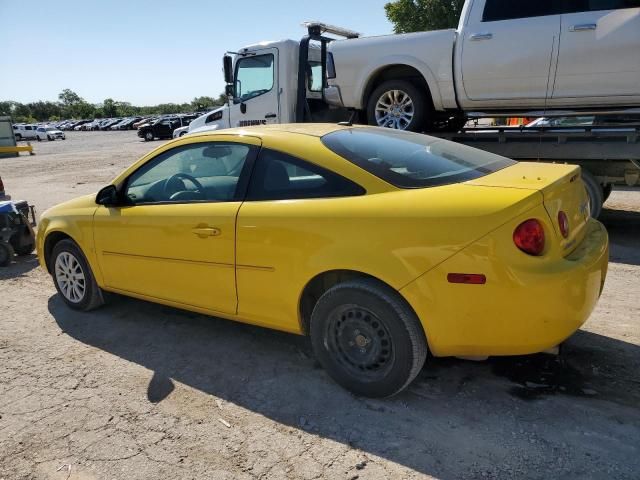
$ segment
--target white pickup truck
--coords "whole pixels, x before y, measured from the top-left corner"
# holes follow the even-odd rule
[[[547,0],[525,1],[503,0],[466,0],[457,29],[339,40],[328,44],[328,84],[324,91],[326,100],[332,105],[360,110],[369,124],[409,130],[457,129],[462,126],[470,112],[505,113],[509,111],[607,109],[640,106],[640,0]]]

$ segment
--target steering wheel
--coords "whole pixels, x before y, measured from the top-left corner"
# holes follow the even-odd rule
[[[170,199],[175,195],[182,192],[195,193],[202,196],[204,188],[202,184],[197,179],[190,175],[185,173],[177,173],[166,179],[163,185],[163,192],[166,197]],[[196,187],[195,191],[187,191],[183,180],[188,180]]]

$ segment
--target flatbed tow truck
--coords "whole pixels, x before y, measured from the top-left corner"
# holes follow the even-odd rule
[[[228,104],[193,121],[189,129],[190,133],[200,131],[261,124],[286,123],[333,122],[359,123],[364,120],[360,112],[333,106],[326,101],[325,91],[332,66],[327,50],[328,44],[340,37],[348,39],[357,38],[359,34],[350,30],[318,22],[303,22],[308,32],[300,41],[287,40],[250,45],[225,55],[223,62]],[[565,117],[590,115],[637,118],[639,122],[598,126],[544,127],[495,127],[463,128],[455,132],[422,132],[518,160],[576,164],[582,167],[583,177],[590,199],[591,214],[597,218],[613,186],[640,187],[640,108],[587,111],[534,111],[501,113],[483,112],[469,112],[466,117],[473,119],[504,117]]]

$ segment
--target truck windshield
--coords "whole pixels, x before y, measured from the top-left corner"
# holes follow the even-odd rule
[[[368,128],[364,127],[334,131],[322,137],[323,144],[332,151],[385,181],[399,188],[415,188],[430,187],[467,181],[484,176],[516,163],[510,159],[452,142],[424,135],[383,128]]]
[[[235,96],[237,101],[245,101],[265,93],[272,89],[274,82],[274,56],[271,54],[265,54],[242,58],[236,63],[235,86]]]

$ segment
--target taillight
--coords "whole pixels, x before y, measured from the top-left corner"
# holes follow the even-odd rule
[[[558,222],[560,230],[561,233],[564,238],[567,238],[569,234],[569,221],[567,216],[565,212],[563,211],[559,211],[558,216]]]
[[[521,223],[515,230],[513,234],[513,241],[518,248],[529,255],[538,256],[542,254],[545,246],[545,238],[543,226],[540,221],[532,218]]]

